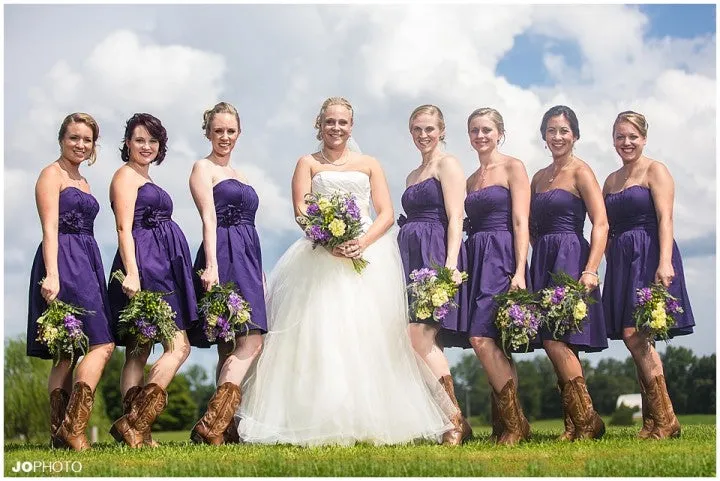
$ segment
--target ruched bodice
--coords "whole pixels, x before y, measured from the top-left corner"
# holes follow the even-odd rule
[[[93,235],[93,227],[95,218],[99,211],[99,205],[96,199],[92,195],[74,187],[68,187],[60,192],[59,199],[59,219],[58,230],[59,234],[76,234]]]
[[[407,217],[406,222],[423,222],[440,223],[444,225],[448,223],[441,184],[439,180],[435,178],[428,178],[428,179],[408,187],[403,194],[401,200],[402,205]]]
[[[359,171],[334,171],[327,170],[318,172],[312,177],[311,184],[312,192],[326,195],[330,195],[334,193],[350,193],[354,195],[358,206],[360,210],[363,223],[367,228],[372,222],[370,215],[371,189],[369,176],[363,172]]]
[[[243,183],[236,179],[231,178],[220,181],[214,186],[213,191],[214,200],[217,218],[217,223],[219,227],[226,227],[243,224],[254,225],[255,215],[259,205],[259,199],[254,189],[249,185]]]
[[[466,197],[465,204],[465,209],[468,216],[469,224],[469,235],[475,232],[488,231],[512,231],[512,204],[510,192],[507,188],[498,185],[494,185],[472,192]]]
[[[644,186],[636,185],[627,188],[620,192],[609,194],[605,197],[605,202],[610,229],[610,236],[613,237],[630,230],[647,230],[653,232],[657,232],[658,227],[655,206],[650,190]]]
[[[585,204],[582,199],[563,189],[554,189],[545,192],[533,194],[531,202],[530,227],[532,236],[536,238],[545,234],[574,232],[578,235],[582,235],[586,212]]]
[[[141,186],[138,190],[135,206],[133,224],[133,230],[140,229],[152,229],[170,220],[173,210],[173,205],[172,200],[167,192],[152,182],[147,182]]]

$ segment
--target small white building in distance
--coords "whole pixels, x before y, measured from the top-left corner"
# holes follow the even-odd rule
[[[616,403],[616,410],[622,403],[631,408],[637,406],[639,410],[633,413],[633,419],[642,418],[642,398],[640,393],[634,393],[632,394],[625,394],[618,396]]]

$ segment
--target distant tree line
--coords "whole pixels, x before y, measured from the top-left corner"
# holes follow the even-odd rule
[[[669,345],[661,355],[669,394],[677,414],[702,413],[715,413],[716,354],[697,358],[690,349]],[[539,356],[531,360],[516,361],[519,380],[519,397],[526,415],[530,420],[561,417],[560,397],[552,364],[546,356]],[[620,394],[640,393],[633,359],[629,357],[623,361],[612,359],[601,359],[594,368],[586,359],[581,361],[595,409],[602,415],[611,415],[615,409],[617,398]],[[483,418],[489,421],[490,407],[490,389],[485,372],[474,354],[466,353],[456,365],[451,369],[456,387],[456,395],[464,413]]]

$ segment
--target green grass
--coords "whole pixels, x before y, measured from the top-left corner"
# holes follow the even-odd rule
[[[81,453],[54,451],[40,445],[6,444],[5,449],[5,476],[43,475],[40,471],[33,473],[14,473],[10,470],[19,461],[77,461],[82,463],[82,472],[76,474],[63,472],[49,473],[45,475],[108,476],[430,476],[671,476],[716,476],[715,445],[715,416],[680,416],[683,430],[681,439],[656,441],[641,441],[634,438],[640,427],[609,427],[603,440],[561,443],[554,440],[561,430],[561,420],[539,421],[532,424],[534,434],[532,441],[513,447],[496,446],[487,441],[490,427],[475,425],[475,438],[460,448],[446,447],[425,442],[412,446],[374,447],[366,444],[347,448],[336,447],[306,448],[286,446],[231,445],[216,447],[188,444],[188,432],[158,433],[153,436],[162,443],[160,448],[133,450],[117,444],[99,443],[92,451]]]

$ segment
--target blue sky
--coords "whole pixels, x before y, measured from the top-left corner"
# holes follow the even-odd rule
[[[168,160],[150,174],[174,197],[174,217],[186,234],[193,254],[200,243],[201,225],[186,184],[192,163],[209,152],[200,128],[202,112],[221,99],[238,106],[243,129],[232,160],[258,190],[260,201],[257,224],[262,243],[265,272],[270,272],[279,256],[300,234],[293,221],[288,186],[296,158],[317,148],[312,122],[325,97],[339,94],[350,99],[356,110],[354,134],[364,152],[376,156],[384,165],[397,215],[406,174],[420,162],[407,130],[407,116],[418,104],[435,103],[444,110],[447,126],[447,150],[459,157],[467,176],[477,168],[477,156],[468,143],[464,120],[475,107],[494,106],[504,115],[508,136],[503,151],[524,161],[530,175],[550,162],[537,132],[543,112],[558,102],[572,106],[580,119],[582,135],[576,153],[593,166],[599,182],[620,165],[608,133],[617,112],[632,108],[647,114],[651,126],[646,154],[666,163],[676,180],[675,235],[682,253],[699,332],[672,342],[704,354],[715,352],[715,243],[716,165],[716,60],[715,5],[381,5],[4,5],[5,103],[5,284],[4,289],[5,337],[23,333],[27,309],[27,277],[41,234],[33,199],[33,186],[39,170],[57,157],[56,132],[61,119],[71,111],[89,111],[101,125],[99,162],[83,170],[102,206],[95,230],[107,271],[117,247],[107,189],[112,173],[120,166],[117,150],[124,122],[134,111],[149,111],[163,120],[170,135]],[[587,356],[593,363],[604,357],[627,357],[623,343],[612,342],[609,350]],[[213,351],[194,351],[188,363],[213,364]],[[462,352],[451,349],[449,356],[455,361]]]

